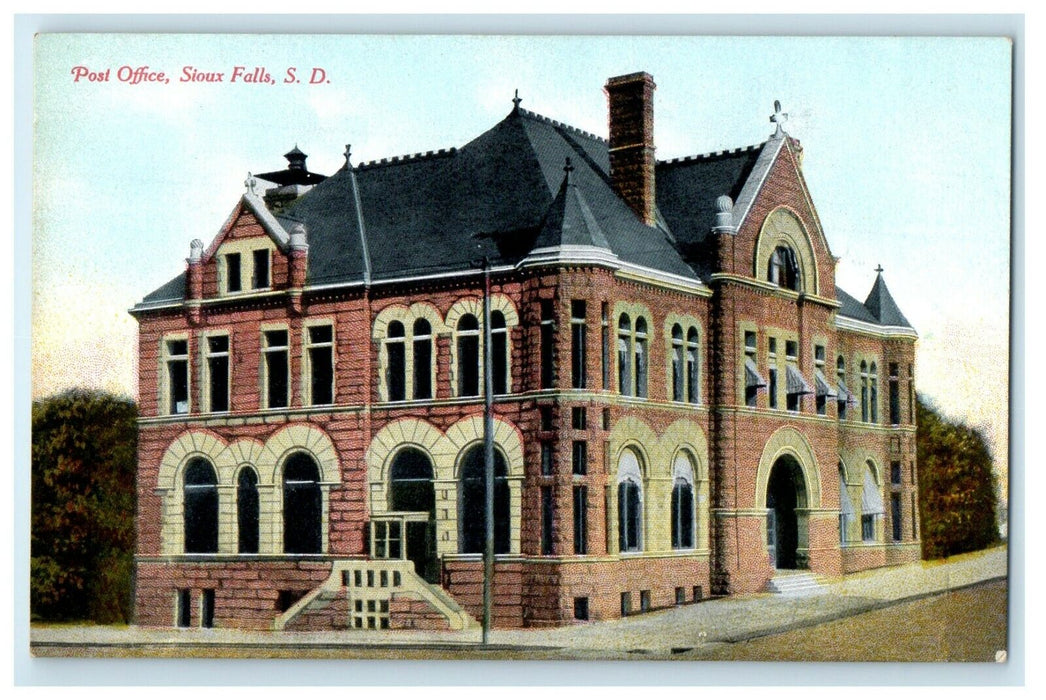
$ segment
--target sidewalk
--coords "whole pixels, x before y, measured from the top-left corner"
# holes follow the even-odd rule
[[[491,644],[503,651],[538,650],[553,651],[570,658],[621,656],[638,653],[661,656],[715,642],[734,642],[812,625],[901,602],[1007,576],[1007,550],[1005,546],[936,562],[924,562],[863,572],[828,582],[822,594],[798,597],[763,594],[714,600],[612,621],[581,624],[552,629],[494,630],[490,637]],[[31,644],[49,646],[87,645],[98,649],[141,646],[181,646],[206,648],[237,647],[257,656],[267,655],[265,650],[295,646],[342,649],[383,647],[394,648],[432,647],[432,651],[465,650],[478,644],[479,628],[459,632],[367,631],[320,632],[262,632],[192,629],[183,630],[96,626],[43,626],[30,629]]]

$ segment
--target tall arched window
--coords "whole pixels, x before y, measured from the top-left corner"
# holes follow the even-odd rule
[[[413,326],[413,399],[432,399],[432,334],[430,322],[423,318],[417,318]]]
[[[768,281],[781,287],[793,290],[799,290],[799,269],[795,252],[788,246],[781,245],[776,247],[769,260],[768,267]]]
[[[840,355],[837,359],[837,416],[839,420],[846,420],[847,405],[850,398],[850,393],[846,385],[845,380],[846,371],[844,358]]]
[[[862,361],[860,364],[861,398],[861,418],[862,422],[869,422],[869,382],[868,367],[866,362]]]
[[[878,388],[877,367],[875,361],[870,364],[869,376],[870,398],[870,422],[877,423],[878,421],[877,409],[878,405]]]
[[[494,394],[508,394],[507,331],[506,324],[503,312],[495,310],[491,312],[491,322],[492,390]]]
[[[694,471],[692,461],[685,455],[681,454],[676,457],[673,466],[673,488],[671,502],[672,534],[672,549],[692,549],[695,545],[694,529],[695,521],[694,496]]]
[[[438,581],[438,564],[436,550],[435,519],[435,494],[432,463],[428,455],[416,448],[408,447],[397,452],[389,471],[389,509],[395,512],[428,513],[428,519],[424,521],[411,521],[406,523],[406,531],[401,533],[399,524],[388,523],[385,528],[394,529],[395,536],[387,538],[386,549],[381,555],[396,558],[403,556],[413,562],[416,572],[428,582]]]
[[[386,344],[388,401],[401,401],[406,399],[406,371],[405,338],[404,325],[399,321],[393,321],[389,323]]]
[[[647,398],[648,366],[649,357],[648,350],[647,322],[643,317],[637,317],[635,329],[635,373],[636,381],[635,396]]]
[[[259,553],[259,514],[258,477],[254,470],[248,466],[240,470],[237,482],[237,513],[238,535],[238,553]]]
[[[626,396],[633,395],[632,366],[632,343],[631,322],[628,314],[621,314],[618,324],[618,357],[619,393]]]
[[[197,458],[190,461],[186,468],[184,480],[184,545],[186,553],[216,553],[218,549],[218,501],[217,478],[213,466],[205,459]]]
[[[849,523],[853,517],[854,513],[845,478],[845,472],[843,464],[840,462],[838,466],[838,472],[840,496],[840,510],[839,521],[840,543],[844,546],[848,540],[848,535]]]
[[[284,552],[291,554],[305,554],[322,553],[322,496],[319,483],[320,475],[318,466],[310,455],[299,452],[289,457],[284,465],[283,486],[283,518]]]
[[[479,373],[479,324],[476,316],[469,314],[464,314],[459,321],[457,328],[457,358],[458,396],[476,396],[480,394]]]
[[[687,401],[692,404],[696,404],[700,402],[699,393],[699,337],[696,328],[691,327],[688,332],[687,338],[686,353]]]
[[[642,524],[642,491],[643,487],[642,472],[637,455],[631,450],[625,450],[620,458],[618,468],[618,512],[619,552],[633,552],[642,550],[643,531]]]
[[[484,446],[478,443],[463,456],[460,472],[461,484],[461,501],[459,517],[462,553],[482,553],[484,549],[486,520],[485,501],[485,467]],[[510,499],[505,458],[496,447],[494,453],[494,550],[497,555],[510,552]]]
[[[684,390],[686,363],[684,356],[684,347],[683,332],[682,328],[679,324],[675,324],[672,329],[672,355],[671,359],[672,367],[672,400],[679,402],[684,401]]]

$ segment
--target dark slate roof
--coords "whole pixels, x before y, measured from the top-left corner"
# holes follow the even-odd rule
[[[169,281],[143,298],[142,304],[159,303],[157,302],[180,300],[184,299],[186,291],[186,273],[182,272],[174,278]]]
[[[913,328],[901,312],[890,294],[880,272],[866,301],[862,303],[837,286],[836,291],[836,297],[841,304],[839,315],[877,325]]]
[[[679,250],[703,278],[711,272],[710,230],[714,225],[716,197],[727,195],[736,201],[765,144],[725,152],[659,162],[656,171],[657,205],[661,214],[678,243]]]
[[[544,224],[532,247],[533,250],[566,246],[588,246],[609,250],[610,246],[582,192],[569,174],[565,174],[559,193],[547,212]],[[569,165],[569,170],[573,171],[573,166]]]
[[[907,327],[911,328],[911,325],[901,312],[888,289],[880,271],[872,288],[864,304],[873,314],[881,325]]]
[[[878,324],[878,321],[871,311],[864,306],[861,302],[847,293],[838,286],[836,286],[836,298],[841,304],[838,314],[840,315],[873,324]]]
[[[576,168],[571,176],[611,251],[624,261],[697,280],[694,270],[680,257],[667,231],[645,226],[610,187],[607,143],[592,135],[521,109],[459,149],[362,163],[353,172],[343,168],[303,196],[286,213],[306,224],[310,248],[308,282],[315,285],[361,280],[364,268],[360,223],[362,217],[373,281],[468,269],[475,260],[485,257],[493,264],[515,264],[534,248],[563,182],[565,159],[571,158]],[[362,211],[360,218],[352,193],[354,173]]]

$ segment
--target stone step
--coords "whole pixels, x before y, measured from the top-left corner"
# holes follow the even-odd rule
[[[798,596],[803,595],[815,595],[827,592],[821,577],[812,573],[791,573],[776,576],[769,581],[766,588],[767,591],[774,594]]]

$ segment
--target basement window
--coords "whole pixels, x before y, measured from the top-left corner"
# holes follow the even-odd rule
[[[579,620],[589,620],[589,601],[588,597],[575,597],[573,603],[574,619]]]

